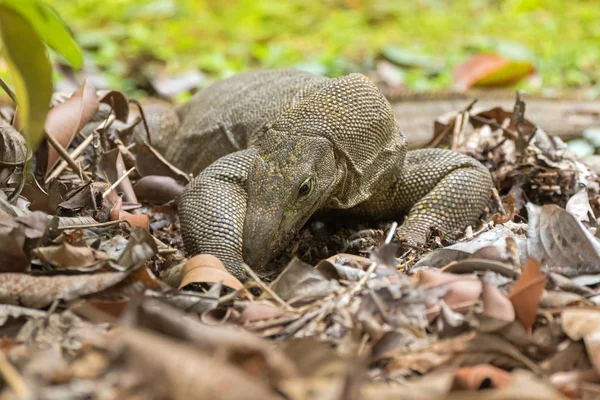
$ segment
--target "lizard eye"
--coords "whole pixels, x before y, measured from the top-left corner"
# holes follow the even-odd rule
[[[309,178],[302,183],[302,184],[299,189],[299,197],[304,197],[308,195],[311,192],[312,188],[312,180]]]

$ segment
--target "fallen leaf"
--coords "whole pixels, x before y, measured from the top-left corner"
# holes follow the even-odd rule
[[[35,256],[59,269],[66,269],[84,271],[89,271],[94,269],[94,267],[98,268],[107,261],[112,259],[107,254],[93,249],[89,247],[73,246],[65,242],[58,246],[38,247],[32,251]]]
[[[318,270],[296,258],[294,258],[274,281],[270,285],[271,289],[284,300],[288,301],[292,303],[299,301],[308,301],[308,300],[326,296],[341,289],[340,285],[337,281],[328,279]],[[262,296],[269,296],[266,293]]]
[[[101,97],[99,101],[112,107],[115,117],[119,120],[126,122],[129,114],[129,104],[126,96],[121,92],[113,90],[100,94]]]
[[[44,235],[47,225],[47,214],[37,211],[23,217],[7,218],[0,218],[0,272],[23,272],[28,269],[30,262],[30,253],[32,249],[36,247]]]
[[[534,72],[535,68],[531,61],[523,60],[509,60],[499,55],[498,54],[480,54],[474,55],[454,69],[453,74],[456,86],[462,91],[474,86],[505,86],[515,83]]]
[[[158,396],[184,400],[196,397],[200,394],[204,397],[212,399],[276,399],[275,393],[264,383],[255,379],[232,364],[227,364],[220,360],[200,352],[192,345],[172,340],[156,334],[139,330],[121,328],[114,331],[115,342],[124,344],[124,356],[134,370],[141,371],[147,380],[147,385],[152,385],[155,389],[154,393]]]
[[[180,289],[192,283],[212,283],[221,282],[226,286],[241,292],[245,292],[244,285],[235,277],[228,272],[221,261],[217,258],[208,254],[199,254],[187,260],[183,268],[181,282],[179,286]]]
[[[495,286],[483,280],[482,296],[483,310],[481,314],[486,319],[480,322],[479,330],[483,332],[493,332],[498,330],[515,320],[515,311],[511,301]]]
[[[145,229],[137,227],[131,233],[127,245],[121,254],[118,260],[118,264],[127,269],[130,269],[138,266],[150,259],[158,252],[157,246],[152,235]]]
[[[179,197],[185,187],[173,178],[166,176],[149,175],[151,176],[146,176],[137,181],[134,187],[135,192],[140,201],[161,204],[167,203]]]
[[[474,391],[485,389],[487,390],[506,386],[512,377],[510,373],[488,364],[483,364],[470,367],[459,368],[455,373],[455,377],[451,391],[469,390]]]
[[[138,151],[136,159],[136,169],[142,177],[150,176],[154,175],[170,177],[177,181],[187,184],[189,182],[189,178],[187,174],[176,167],[168,161],[155,149],[147,143],[143,143]]]
[[[530,331],[535,321],[541,297],[545,287],[547,280],[546,274],[542,272],[540,264],[536,259],[530,258],[523,268],[523,272],[515,285],[509,294],[509,298],[514,308],[517,320],[522,324],[525,329]]]
[[[34,308],[41,308],[47,306],[57,299],[68,300],[98,292],[116,284],[125,278],[128,274],[120,272],[89,274],[70,276],[33,276],[25,274],[15,273],[0,274],[0,301],[8,304],[21,305]]]
[[[596,309],[578,308],[570,308],[563,311],[561,315],[563,331],[573,340],[578,340],[583,339],[587,350],[588,356],[594,367],[596,372],[600,372],[600,311]]]
[[[63,148],[67,148],[75,136],[79,131],[93,116],[98,111],[99,101],[95,89],[87,80],[82,87],[78,90],[66,101],[53,107],[48,113],[45,124],[45,129],[48,135],[54,136]],[[49,173],[59,159],[59,155],[53,147],[48,145],[47,173]]]
[[[118,149],[113,149],[102,154],[100,162],[100,167],[110,183],[113,184],[128,172],[121,153]],[[123,193],[123,199],[128,202],[137,203],[137,199],[131,182],[129,177],[125,177],[117,186],[117,190]]]

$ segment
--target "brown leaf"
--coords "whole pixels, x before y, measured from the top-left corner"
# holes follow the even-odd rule
[[[429,288],[444,287],[448,291],[443,295],[442,299],[453,311],[462,312],[469,310],[479,298],[482,290],[482,284],[480,280],[471,275],[461,275],[441,272],[437,271],[419,270],[412,278],[417,280],[417,287],[431,289]],[[440,310],[440,306],[436,304],[435,306],[428,309],[428,316],[430,320],[438,314]]]
[[[100,161],[100,167],[103,173],[108,179],[111,184],[115,183],[120,178],[128,172],[121,153],[118,149],[113,149],[103,154]],[[128,176],[121,181],[117,187],[118,191],[123,193],[123,199],[128,202],[137,203],[137,199],[131,182]]]
[[[13,218],[0,218],[0,272],[23,272],[28,269],[30,261],[30,252],[38,243],[43,236],[45,232],[47,224],[47,214],[37,211],[25,216]]]
[[[48,134],[54,136],[63,147],[67,148],[75,136],[79,131],[93,116],[97,111],[99,107],[99,101],[95,89],[87,80],[82,87],[78,90],[66,101],[53,107],[48,113],[45,124],[45,129]],[[58,160],[60,156],[52,146],[48,146],[48,156],[47,171],[49,172]]]
[[[131,232],[127,245],[121,254],[118,260],[118,264],[128,269],[133,268],[140,265],[155,255],[159,251],[153,236],[146,230],[138,227]]]
[[[527,207],[529,216],[528,237],[527,247],[529,255],[538,259],[542,265],[565,267],[569,266],[576,270],[582,271],[588,268],[592,270],[597,269],[600,264],[600,242],[580,223],[573,216],[563,209],[553,204],[546,205],[539,207],[529,203]]]
[[[114,112],[116,118],[121,121],[126,122],[129,114],[129,105],[127,97],[121,92],[113,90],[101,95],[100,102],[101,103],[107,104],[113,108]]]
[[[193,343],[196,349],[205,353],[237,365],[258,380],[265,381],[274,384],[282,379],[298,375],[294,363],[277,347],[273,346],[272,342],[266,341],[247,331],[230,326],[210,326],[200,322],[196,318],[160,301],[146,299],[141,305],[138,319],[140,326],[163,334],[183,342]]]
[[[274,392],[263,382],[257,380],[231,364],[227,364],[218,359],[199,352],[194,346],[177,341],[171,340],[163,336],[139,330],[121,328],[115,332],[115,339],[125,345],[125,357],[134,369],[143,373],[147,380],[147,385],[152,385],[155,394],[159,397],[185,400],[198,397],[214,399],[276,399]]]
[[[511,378],[511,374],[510,373],[488,364],[482,364],[470,367],[459,368],[455,374],[455,379],[451,391],[455,391],[466,390],[475,391],[483,389],[489,390],[495,388],[501,388],[507,385]]]
[[[586,383],[591,383],[600,384],[600,374],[595,370],[589,369],[587,370],[581,370],[565,372],[560,372],[552,374],[549,379],[553,386],[563,394],[573,399],[581,397],[580,388]]]
[[[241,292],[246,292],[243,284],[235,277],[228,272],[221,261],[214,256],[207,254],[199,254],[187,260],[183,268],[181,282],[178,289],[183,288],[191,283],[212,283],[221,282],[226,286]]]
[[[119,272],[113,273],[104,273],[69,276],[34,276],[17,273],[10,273],[0,274],[0,301],[4,303],[19,305],[36,308],[41,308],[47,306],[57,299],[68,300],[100,291],[116,284],[125,278],[128,274]]]
[[[482,295],[483,309],[482,316],[486,318],[486,321],[480,321],[480,331],[489,332],[496,331],[507,325],[509,323],[515,320],[515,311],[513,306],[509,299],[494,285],[484,281],[483,284]]]
[[[292,303],[299,300],[308,301],[308,300],[326,296],[341,289],[340,285],[337,281],[328,279],[318,270],[296,258],[294,258],[275,280],[270,285],[272,290],[283,299]]]
[[[67,243],[63,243],[57,246],[39,247],[33,250],[34,255],[43,261],[60,269],[68,269],[84,271],[94,270],[94,266],[98,268],[107,261],[112,259],[107,254],[88,247],[73,246]]]
[[[516,318],[527,330],[531,330],[536,318],[542,293],[543,293],[547,280],[546,274],[541,271],[540,263],[535,258],[530,258],[524,267],[521,276],[509,294],[509,298],[515,310]]]
[[[573,340],[579,340],[583,338],[587,351],[589,357],[596,371],[600,373],[600,311],[596,309],[576,308],[570,308],[562,312],[562,327],[564,332]]]
[[[140,201],[161,204],[167,203],[179,197],[185,187],[173,178],[166,176],[149,175],[141,178],[134,186],[134,190]]]
[[[170,177],[177,181],[187,184],[189,181],[188,175],[173,165],[168,161],[155,149],[147,143],[143,143],[138,151],[136,159],[136,169],[142,177],[154,175]]]
[[[509,60],[497,54],[479,54],[472,56],[466,61],[456,67],[453,72],[455,83],[459,89],[464,90],[474,86],[504,86],[516,83],[521,79],[535,71],[534,65],[529,61],[519,61]]]
[[[115,202],[110,210],[110,220],[113,221],[124,219],[128,221],[133,227],[137,227],[142,228],[149,231],[149,216],[145,214],[132,214],[128,212],[123,210],[123,201],[117,194],[113,192],[115,197],[109,196],[106,198],[113,197],[109,200]]]

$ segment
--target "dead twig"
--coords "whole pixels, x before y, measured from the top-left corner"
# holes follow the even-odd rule
[[[46,137],[48,141],[54,148],[57,152],[67,163],[73,170],[78,176],[83,176],[83,172],[79,166],[66,150],[57,140],[55,137],[46,133]]]
[[[86,138],[69,154],[72,159],[75,159],[81,155],[84,151],[91,143],[94,139],[94,134],[91,134]],[[68,165],[65,160],[61,160],[59,164],[46,179],[46,184],[57,178],[64,170]],[[111,114],[105,121],[95,129],[94,133],[98,132],[104,129],[111,124],[115,119],[114,115]]]
[[[19,373],[15,367],[10,363],[4,352],[5,351],[0,351],[0,373],[16,395],[20,398],[31,398],[32,394],[25,382],[23,378]]]
[[[241,263],[242,267],[247,274],[267,293],[278,303],[286,308],[286,310],[296,312],[299,310],[291,306],[275,293],[269,286],[265,284],[247,264]]]
[[[102,194],[102,198],[106,198],[107,195],[113,190],[124,180],[136,169],[136,167],[132,167],[125,173],[120,177]]]
[[[133,103],[134,104],[138,107],[147,137],[147,141],[149,145],[152,145],[151,137],[149,129],[146,118],[144,113],[143,108],[139,102],[137,100],[133,99],[129,99],[129,103]]]
[[[123,223],[130,224],[126,219],[118,219],[120,220],[108,221],[100,223],[92,224],[71,225],[69,226],[57,227],[56,230],[78,229],[97,228],[105,227],[113,225],[116,225],[123,222]]]

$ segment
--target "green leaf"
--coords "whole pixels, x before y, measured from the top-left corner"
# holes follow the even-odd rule
[[[52,83],[52,71],[50,63],[46,55],[46,47],[28,20],[15,10],[0,3],[0,34],[4,47],[6,59],[13,78],[19,107],[17,116],[30,149],[35,150],[44,136],[44,124],[49,107],[53,88]]]
[[[41,0],[0,0],[0,5],[9,7],[21,14],[34,28],[43,41],[60,54],[75,68],[81,68],[83,61],[82,52],[66,26],[61,19],[57,12],[48,4]]]

